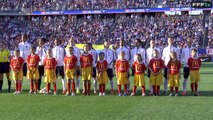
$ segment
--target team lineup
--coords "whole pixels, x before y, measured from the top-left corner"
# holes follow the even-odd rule
[[[22,85],[23,77],[26,76],[30,81],[30,94],[39,94],[37,93],[51,94],[51,83],[53,86],[53,94],[57,96],[57,89],[58,77],[60,76],[62,84],[62,91],[65,96],[75,96],[80,93],[80,77],[83,82],[83,89],[82,94],[87,95],[91,95],[91,87],[92,85],[94,94],[98,94],[100,96],[106,96],[106,84],[110,83],[111,94],[115,94],[114,87],[115,87],[114,82],[116,81],[117,87],[117,96],[133,96],[137,95],[137,87],[140,87],[142,91],[142,96],[146,96],[148,94],[152,96],[164,95],[175,96],[175,97],[179,96],[179,89],[181,77],[180,71],[183,65],[183,89],[181,95],[185,96],[187,87],[188,77],[190,77],[190,86],[192,95],[197,96],[199,95],[198,88],[198,84],[200,81],[200,75],[199,70],[201,66],[201,62],[196,49],[191,47],[192,42],[189,37],[187,40],[187,45],[180,53],[177,48],[173,46],[173,38],[169,36],[167,41],[168,45],[164,48],[162,50],[156,46],[154,40],[150,40],[150,47],[146,50],[142,47],[140,39],[136,39],[134,48],[130,49],[125,43],[125,40],[120,39],[118,49],[111,49],[109,41],[104,41],[104,49],[99,52],[94,49],[93,48],[91,43],[84,44],[82,51],[75,46],[76,42],[72,37],[65,48],[61,46],[61,41],[55,38],[53,47],[45,46],[46,41],[44,38],[38,39],[38,46],[36,47],[31,46],[27,41],[27,36],[23,34],[17,49],[15,49],[13,55],[10,55],[10,51],[5,48],[5,45],[1,44],[0,59],[0,84],[0,92],[2,92],[3,78],[5,72],[8,82],[8,92],[11,92],[11,84],[10,71],[12,71],[12,78],[15,82],[15,90],[14,94],[20,94],[22,91]],[[146,72],[149,79],[149,88],[150,92],[146,94],[145,77]],[[133,76],[133,88],[130,88],[130,68]],[[46,88],[41,88],[42,78],[43,77],[46,84]],[[163,83],[164,86],[163,93],[160,93],[160,87]],[[115,74],[115,81],[113,79]],[[122,92],[122,85],[124,89]]]

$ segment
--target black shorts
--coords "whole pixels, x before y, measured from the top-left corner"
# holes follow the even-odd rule
[[[113,69],[112,68],[108,68],[107,71],[108,76],[109,78],[113,78],[114,77],[113,73]]]
[[[184,67],[183,76],[184,74],[184,79],[188,79],[190,72],[190,71],[189,67]]]
[[[164,70],[164,77],[166,80],[168,75],[167,74],[167,69],[169,68],[165,67]]]
[[[80,70],[77,70],[77,76],[80,76],[81,72],[80,74]]]
[[[24,63],[23,66],[23,76],[27,76],[27,63]]]
[[[0,62],[0,73],[9,73],[10,71],[10,63],[8,62]]]
[[[92,77],[95,78],[96,76],[96,69],[97,68],[93,67],[93,72]]]
[[[43,75],[44,77],[44,65],[39,65],[38,67],[40,79]]]
[[[148,68],[147,73],[147,77],[150,77],[151,73],[151,72]]]
[[[64,66],[57,66],[56,69],[56,75],[58,75],[59,74],[63,79],[64,75]]]
[[[132,75],[133,77],[135,73],[135,69],[132,69]]]

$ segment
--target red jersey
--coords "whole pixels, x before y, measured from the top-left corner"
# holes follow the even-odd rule
[[[190,57],[188,60],[188,65],[190,70],[199,70],[201,66],[201,62],[200,58],[194,58]]]
[[[91,67],[92,67],[93,60],[93,56],[90,54],[84,54],[80,56],[80,60],[81,66],[82,68]]]
[[[178,61],[169,61],[168,65],[167,66],[168,70],[169,68],[169,72],[171,75],[175,75],[178,74],[181,67],[181,62],[177,60]]]
[[[103,70],[108,68],[108,62],[105,60],[101,61],[98,61],[96,67],[98,71],[98,72],[102,72]]]
[[[54,69],[56,67],[57,63],[56,59],[54,58],[47,58],[45,59],[44,60],[44,68],[47,69]]]
[[[71,69],[76,68],[77,62],[77,57],[74,55],[70,56],[65,56],[64,60],[64,64],[66,69]]]
[[[12,69],[12,70],[17,71],[22,69],[22,65],[24,64],[24,59],[21,57],[17,57],[19,58],[12,57],[11,62],[10,60],[10,65]]]
[[[158,59],[154,58],[150,60],[148,67],[150,67],[153,72],[155,73],[159,72],[163,67],[164,69],[164,61],[160,58]]]
[[[36,54],[34,55],[29,55],[27,58],[27,63],[28,67],[33,67],[33,68],[37,66],[38,66],[40,59],[40,57]]]
[[[135,72],[134,74],[139,75],[139,74],[143,74],[145,72],[146,68],[145,64],[144,63],[140,63],[136,61],[135,61],[132,66]]]
[[[116,61],[115,65],[117,72],[128,72],[129,67],[129,63],[126,59],[122,60],[121,61],[120,59]]]

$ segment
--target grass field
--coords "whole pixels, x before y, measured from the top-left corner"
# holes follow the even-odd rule
[[[118,97],[117,95],[108,95],[104,97],[99,97],[98,95],[94,95],[88,96],[78,95],[74,97],[66,97],[63,95],[59,95],[55,96],[51,95],[28,95],[29,87],[29,83],[26,79],[23,87],[25,92],[20,95],[15,95],[6,93],[7,89],[6,80],[4,83],[4,93],[0,94],[0,120],[26,120],[24,119],[33,120],[63,120],[67,119],[78,120],[84,119],[83,120],[111,120],[140,119],[145,119],[143,120],[151,119],[156,120],[175,119],[198,120],[212,120],[213,118],[213,63],[203,63],[201,71],[201,80],[199,89],[201,96],[191,96],[188,85],[188,95],[183,97],[181,96],[177,97],[159,96],[150,96],[140,97],[141,93],[142,92],[138,91],[138,96],[131,97],[127,96]],[[148,79],[146,77],[146,83],[148,83]],[[58,87],[61,88],[60,81]],[[109,92],[109,84],[107,87]],[[182,86],[181,84],[180,90],[182,90]],[[161,89],[164,87],[162,85]],[[61,93],[61,90],[58,91]],[[14,89],[14,83],[13,86]],[[148,95],[148,89],[147,92]]]

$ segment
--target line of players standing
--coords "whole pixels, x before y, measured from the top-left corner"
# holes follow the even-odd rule
[[[172,50],[178,54],[180,54],[177,52],[179,52],[177,48],[173,46],[173,38],[169,36],[168,41],[168,46],[166,47],[162,50],[155,45],[155,41],[153,40],[150,41],[150,46],[146,51],[142,46],[141,41],[140,39],[136,39],[134,48],[131,49],[126,45],[125,40],[121,39],[119,42],[119,47],[115,50],[110,48],[110,43],[107,41],[104,42],[104,49],[100,51],[105,54],[105,58],[104,58],[108,63],[108,67],[107,72],[110,82],[111,89],[111,93],[114,93],[114,83],[113,79],[114,75],[113,70],[114,72],[114,63],[116,59],[117,59],[120,52],[125,52],[125,58],[130,64],[131,67],[134,61],[134,56],[137,54],[141,54],[143,61],[144,64],[148,65],[149,61],[153,58],[152,53],[155,49],[159,51],[160,55],[164,61],[164,63],[166,67],[170,59],[170,54]],[[60,45],[60,40],[56,39],[54,41],[54,45],[52,49],[53,53],[53,57],[55,58],[57,62],[56,73],[57,75],[61,76],[62,86],[63,92],[65,95],[66,91],[66,81],[64,75],[64,63],[63,65],[64,58],[67,52],[65,48]],[[38,80],[38,90],[41,90],[41,85],[42,77],[44,74],[44,64],[43,62],[46,57],[46,50],[50,47],[45,44],[46,40],[46,39],[42,38],[38,40],[38,45],[36,49],[36,54],[38,54],[41,60],[39,63],[39,74],[40,76]],[[187,80],[189,76],[189,68],[187,64],[188,59],[190,56],[190,52],[192,48],[191,46],[191,42],[190,37],[187,41],[187,47],[183,49],[182,50],[181,57],[181,61],[184,62],[184,66],[183,73],[184,73],[183,90],[182,95],[186,95]],[[26,64],[27,57],[30,53],[30,50],[32,46],[27,41],[27,36],[22,34],[21,41],[18,46],[18,48],[20,51],[20,55],[25,61],[23,67],[23,73],[25,77],[27,74],[27,62]],[[91,43],[88,43],[89,47],[89,52],[93,57],[93,73],[92,77],[94,85],[94,92],[96,95],[98,88],[97,90],[96,69],[96,63],[98,60],[98,55],[97,51],[93,48]],[[79,58],[80,60],[81,50],[75,46],[76,42],[75,40],[71,38],[68,43],[67,47],[71,46],[73,49],[74,55],[76,55],[78,60]],[[10,92],[11,86],[10,78],[8,74],[10,72],[8,71],[0,71],[0,92],[2,92],[3,78],[3,74],[5,73],[7,74],[8,84],[8,92]],[[79,93],[80,87],[80,64],[79,59],[77,65],[78,67],[76,81],[77,85],[76,86],[76,92]],[[166,94],[167,90],[167,69],[165,66],[164,73],[164,94]],[[128,80],[128,91],[130,91],[130,80]],[[150,94],[153,94],[153,90],[151,85],[150,88]],[[1,50],[6,49],[2,43],[1,45]],[[148,69],[147,74],[147,76],[150,77],[150,72]],[[0,63],[2,63],[1,60]]]

